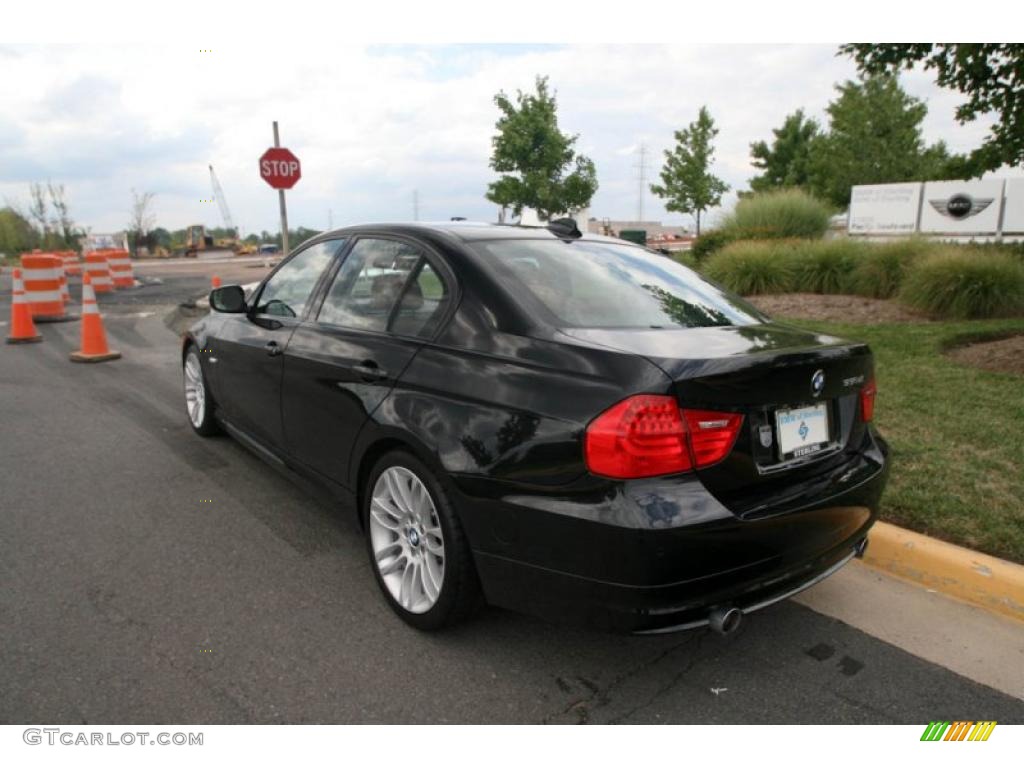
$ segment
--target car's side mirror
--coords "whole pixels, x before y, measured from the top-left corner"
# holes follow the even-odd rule
[[[215,311],[225,313],[244,313],[247,309],[245,297],[245,293],[242,287],[238,285],[229,285],[212,290],[209,296],[209,303],[211,308]]]

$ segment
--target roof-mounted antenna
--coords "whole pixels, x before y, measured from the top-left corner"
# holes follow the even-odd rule
[[[581,238],[582,234],[578,227],[577,222],[572,218],[567,217],[552,220],[548,223],[547,228],[551,232],[561,238]]]

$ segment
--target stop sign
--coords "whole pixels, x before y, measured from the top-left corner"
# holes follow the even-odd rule
[[[300,162],[291,151],[285,148],[275,148],[271,147],[259,158],[260,176],[271,186],[276,189],[290,189],[301,177]]]

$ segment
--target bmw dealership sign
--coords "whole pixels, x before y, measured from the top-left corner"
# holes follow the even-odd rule
[[[852,191],[847,231],[852,235],[881,236],[920,234],[984,239],[1004,235],[1017,237],[1024,235],[1024,179],[976,181],[945,181],[855,186]]]

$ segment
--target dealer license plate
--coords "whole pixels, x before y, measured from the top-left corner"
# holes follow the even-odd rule
[[[821,404],[791,409],[780,409],[776,411],[777,440],[782,458],[787,459],[805,456],[824,449],[829,444],[829,421],[827,404]]]

